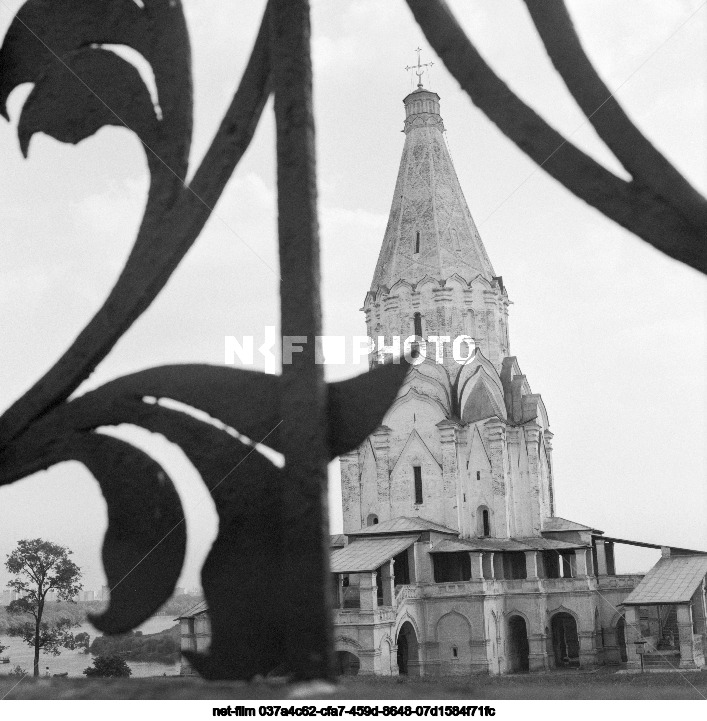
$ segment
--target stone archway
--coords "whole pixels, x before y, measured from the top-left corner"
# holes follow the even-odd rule
[[[416,634],[412,625],[409,621],[405,621],[400,628],[397,640],[397,659],[398,671],[400,675],[419,675],[418,642]]]
[[[626,624],[624,616],[621,616],[617,622],[616,627],[616,642],[619,650],[620,660],[623,663],[627,662],[628,658],[627,654],[626,637]]]
[[[574,668],[579,667],[580,663],[579,656],[579,642],[576,619],[570,614],[566,612],[560,612],[553,616],[551,622],[551,632],[555,664],[557,668]]]
[[[525,672],[529,671],[529,646],[526,622],[524,618],[518,615],[513,615],[508,618],[507,626],[508,628],[508,635],[507,648],[508,670],[511,672]]]
[[[338,676],[357,675],[360,668],[360,660],[356,655],[348,651],[336,651],[335,661],[336,667],[336,672]]]

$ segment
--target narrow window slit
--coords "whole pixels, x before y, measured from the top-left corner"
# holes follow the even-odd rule
[[[423,504],[423,494],[422,481],[421,466],[413,466],[414,478],[414,484],[415,500],[415,504]]]

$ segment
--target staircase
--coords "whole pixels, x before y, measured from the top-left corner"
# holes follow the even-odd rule
[[[667,607],[658,607],[660,623],[661,636],[657,643],[657,649],[645,653],[643,658],[645,670],[674,670],[679,668],[680,660],[677,619],[677,610],[674,605]]]
[[[644,669],[649,670],[675,670],[679,668],[681,659],[679,651],[671,650],[660,650],[643,654],[643,659]]]

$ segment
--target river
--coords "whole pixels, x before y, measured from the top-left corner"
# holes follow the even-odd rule
[[[40,674],[44,676],[48,665],[50,674],[69,672],[69,677],[82,677],[84,669],[93,665],[93,655],[84,653],[83,649],[75,650],[62,649],[59,656],[40,654]],[[10,664],[0,664],[0,674],[7,674],[18,665],[32,674],[34,651],[17,637],[1,636],[0,645],[9,646],[0,656],[10,658]],[[180,662],[167,664],[152,662],[128,661],[133,677],[163,676],[179,675]],[[153,634],[177,625],[172,615],[152,617],[137,629],[145,634]],[[91,640],[102,633],[87,622],[71,630],[75,634],[86,632],[91,636]]]

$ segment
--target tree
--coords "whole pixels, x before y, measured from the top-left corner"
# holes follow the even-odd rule
[[[84,648],[85,653],[89,653],[90,635],[85,632],[81,632],[83,633],[76,634],[74,638],[76,648]]]
[[[87,667],[82,673],[88,677],[129,677],[132,672],[126,661],[119,656],[113,655],[111,656],[98,656],[93,659],[93,667]]]
[[[60,652],[60,647],[75,648],[75,639],[69,629],[77,624],[66,617],[50,622],[42,622],[47,592],[55,590],[59,599],[71,602],[82,587],[80,583],[81,571],[69,558],[72,552],[65,547],[40,539],[25,539],[19,541],[17,547],[7,558],[5,565],[8,571],[18,577],[7,584],[21,595],[8,606],[10,613],[31,615],[35,620],[17,624],[8,630],[11,635],[21,636],[27,644],[34,647],[34,676],[39,677],[39,650],[57,656]]]

